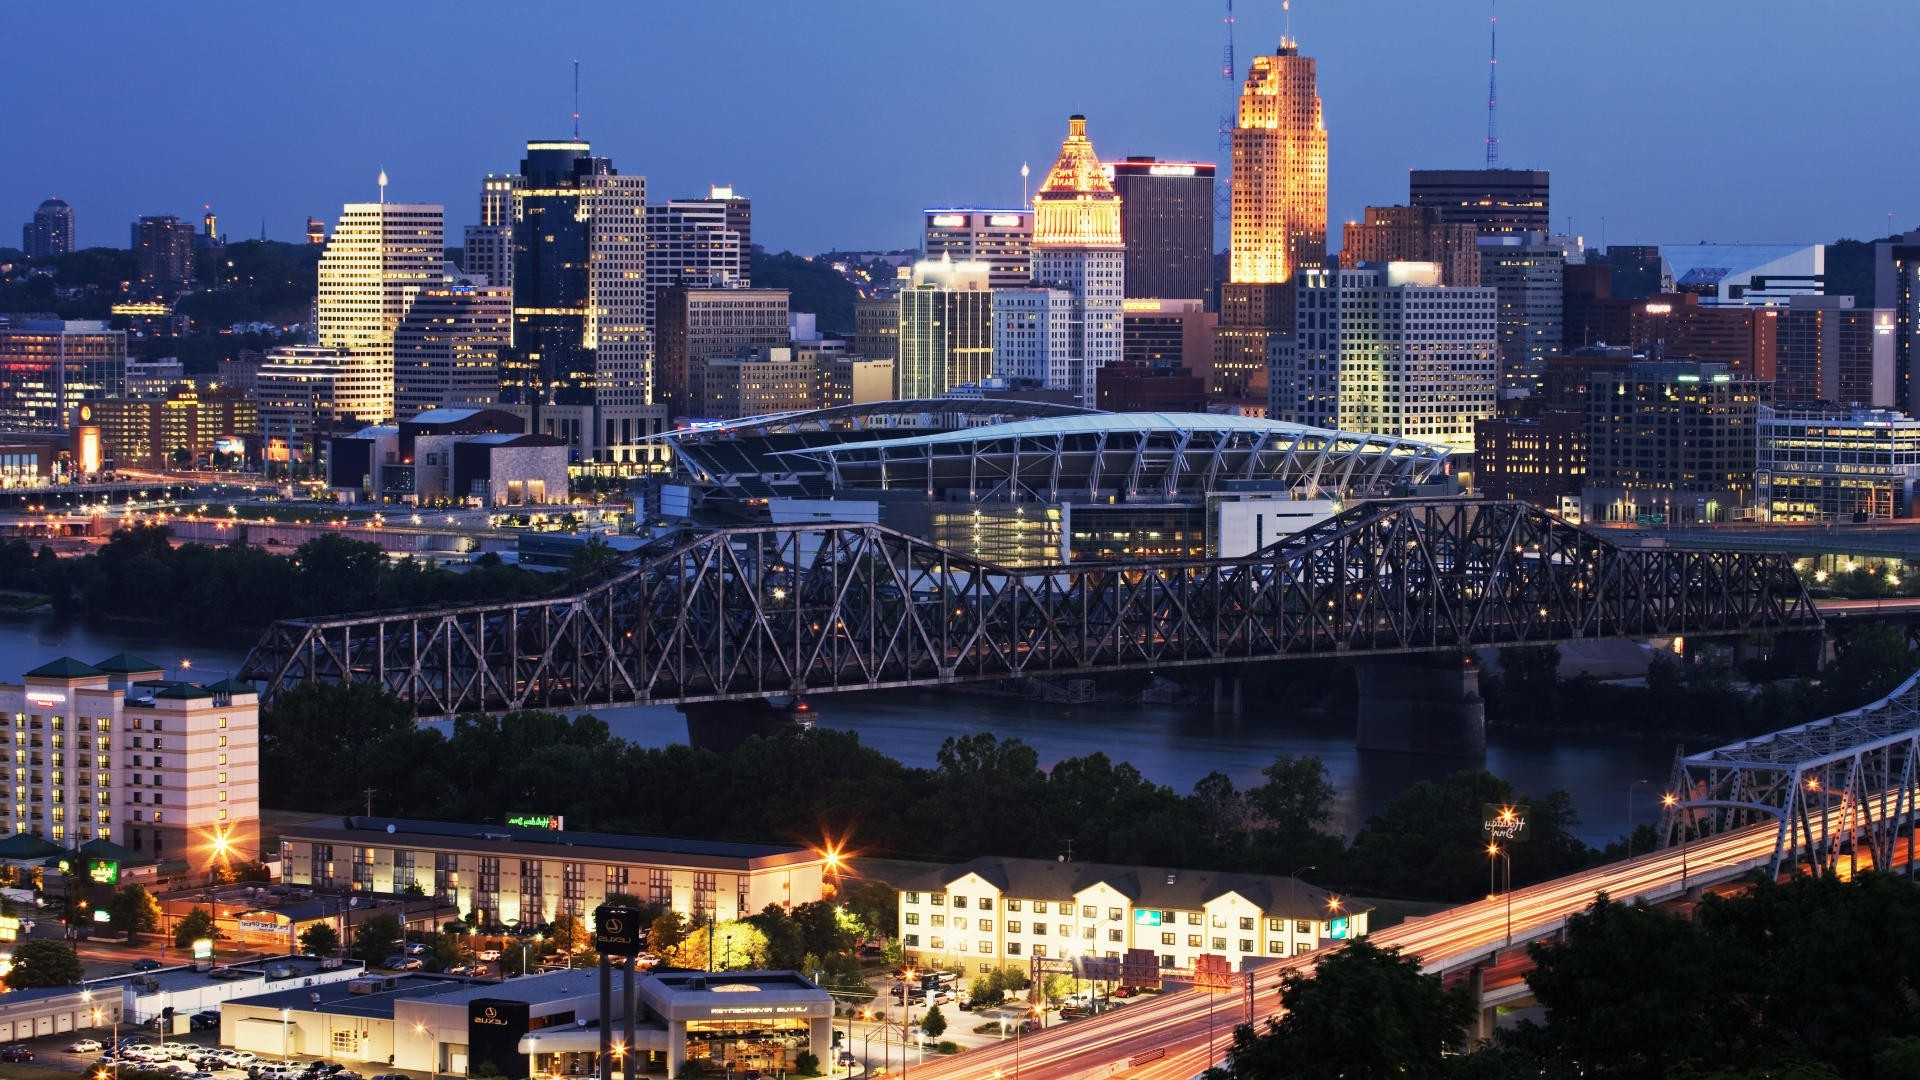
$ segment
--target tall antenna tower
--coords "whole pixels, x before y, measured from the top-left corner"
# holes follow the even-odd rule
[[[1231,148],[1234,129],[1237,125],[1238,81],[1234,41],[1234,19],[1233,0],[1225,0],[1223,60],[1221,74],[1227,85],[1226,107],[1221,116],[1218,131],[1218,149],[1228,162],[1228,170],[1216,170],[1216,178],[1215,209],[1217,221],[1229,221],[1231,214],[1230,191]]]
[[[1485,152],[1487,168],[1497,167],[1499,158],[1499,140],[1497,130],[1497,21],[1496,0],[1490,0],[1490,50],[1487,131]]]
[[[579,101],[579,78],[580,62],[576,59],[573,63],[573,138],[576,143],[579,139],[579,122],[580,118]]]

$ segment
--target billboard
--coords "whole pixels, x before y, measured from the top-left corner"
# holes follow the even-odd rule
[[[118,883],[120,872],[118,861],[105,859],[88,859],[86,866],[87,875],[91,881],[100,884],[113,885]]]
[[[519,1041],[530,1031],[530,1002],[493,999],[474,999],[469,1004],[467,1041],[469,1075],[484,1075],[489,1065],[495,1074],[506,1077],[526,1077],[529,1071],[529,1056],[519,1052]]]

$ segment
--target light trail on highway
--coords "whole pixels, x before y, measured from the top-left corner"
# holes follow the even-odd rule
[[[1010,1042],[912,1066],[909,1077],[923,1080],[1079,1080],[1124,1076],[1132,1080],[1187,1080],[1225,1058],[1234,1029],[1244,1018],[1245,990],[1211,993],[1182,989],[1120,1005],[1102,1015],[1054,1026]],[[1770,864],[1780,832],[1775,826],[1761,824],[1511,891],[1511,941],[1516,948],[1559,932],[1567,918],[1588,909],[1601,892],[1620,902],[1675,900],[1694,888],[1731,881]],[[1452,970],[1492,958],[1509,943],[1508,895],[1501,894],[1369,934],[1371,943],[1418,957],[1429,974]],[[1253,971],[1255,1018],[1262,1021],[1278,1012],[1280,982],[1291,972],[1307,969],[1329,949],[1270,962]],[[1891,793],[1866,800],[1871,817],[1878,818]],[[1826,811],[1830,826],[1836,825],[1849,808],[1837,804]]]

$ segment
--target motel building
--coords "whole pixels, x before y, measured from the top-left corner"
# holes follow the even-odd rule
[[[1248,960],[1294,956],[1336,942],[1361,937],[1368,931],[1368,909],[1351,907],[1343,898],[1297,878],[1030,859],[983,857],[921,876],[900,887],[900,939],[909,962],[973,973],[1028,964],[1033,958],[1120,957],[1131,949],[1154,953],[1162,969],[1193,969],[1201,956],[1221,956],[1237,971]]]
[[[803,1052],[825,1059],[831,1052],[833,1003],[829,994],[795,972],[688,972],[639,976],[636,987],[635,1047],[625,1047],[622,976],[614,980],[614,1017],[601,1016],[597,970],[575,969],[494,982],[433,975],[366,976],[329,984],[295,987],[223,1004],[221,1043],[264,1056],[321,1055],[368,1074],[394,1068],[429,1074],[519,1078],[596,1075],[602,1025],[610,1028],[619,1053],[613,1071],[624,1076],[626,1059],[640,1063],[634,1072],[678,1078],[690,1070],[723,1076],[753,1069],[768,1075],[793,1072]]]

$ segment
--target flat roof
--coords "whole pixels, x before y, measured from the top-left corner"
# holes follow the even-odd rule
[[[359,980],[347,980],[319,985],[304,985],[231,1000],[233,1005],[385,1019],[393,1019],[396,1001],[431,998],[472,984],[457,978],[418,974],[393,976],[367,976],[363,978],[392,978],[394,987],[367,993],[356,993],[353,988]],[[493,989],[495,984],[484,984],[487,989]]]
[[[283,837],[352,835],[358,837],[386,835],[397,841],[403,838],[460,844],[487,843],[522,845],[529,848],[597,848],[638,854],[738,860],[820,858],[813,849],[800,845],[734,842],[517,827],[502,825],[358,816],[341,819],[341,823],[312,822],[283,829]]]
[[[519,1001],[533,1004],[598,993],[598,971],[595,967],[573,969],[522,976],[501,981],[469,982],[432,997],[432,1003],[438,1005],[462,1005],[477,999]]]

